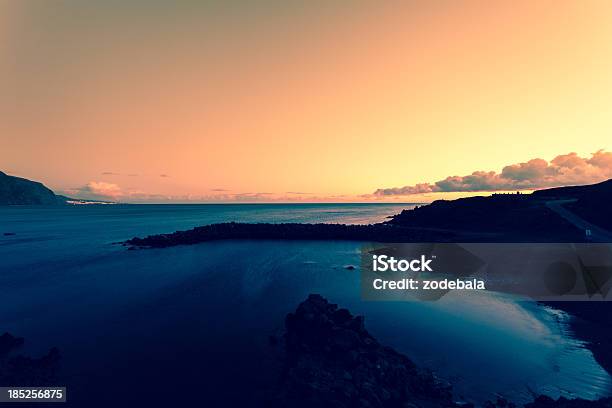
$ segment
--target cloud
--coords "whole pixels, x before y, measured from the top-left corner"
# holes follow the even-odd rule
[[[583,158],[574,153],[559,155],[549,162],[540,158],[533,159],[526,162],[505,166],[500,173],[493,171],[476,171],[469,175],[463,176],[451,176],[433,183],[423,183],[396,188],[388,188],[378,189],[372,194],[376,196],[411,195],[438,192],[469,192],[515,190],[523,190],[570,185],[595,183],[612,178],[612,153],[599,150],[589,158]]]
[[[283,196],[278,196],[273,193],[267,192],[247,192],[231,193],[224,189],[213,189],[214,194],[204,194],[170,195],[149,193],[133,189],[123,189],[117,184],[100,181],[92,181],[83,186],[62,191],[63,194],[77,199],[92,200],[113,201],[135,203],[198,203],[251,202],[280,202],[291,201],[291,198]]]
[[[158,176],[162,178],[166,178],[170,177],[169,175],[165,174],[161,174]]]
[[[310,195],[314,193],[305,192],[291,191],[287,191],[286,194],[299,195]]]
[[[219,192],[224,192],[229,191],[229,190],[221,188],[213,188],[215,189],[210,189],[210,191]]]
[[[115,201],[119,200],[124,196],[124,192],[122,190],[117,184],[98,181],[91,181],[84,186],[66,191],[67,195],[76,196],[75,198],[98,200],[110,200]]]

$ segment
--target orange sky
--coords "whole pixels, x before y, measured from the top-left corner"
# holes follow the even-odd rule
[[[605,1],[421,1],[404,2],[158,1],[15,1],[0,2],[0,171],[42,181],[53,189],[76,195],[103,195],[124,201],[271,201],[275,200],[362,201],[377,189],[427,183],[480,170],[500,172],[504,166],[574,152],[583,157],[612,148],[612,3]],[[387,196],[376,200],[422,201],[450,193],[409,196]]]

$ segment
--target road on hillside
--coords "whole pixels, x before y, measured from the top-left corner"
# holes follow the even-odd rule
[[[547,207],[552,210],[560,216],[571,223],[578,228],[585,232],[586,237],[586,230],[591,230],[591,240],[594,242],[605,242],[612,243],[612,233],[583,219],[564,207],[563,204],[574,202],[577,200],[555,200],[546,202]]]

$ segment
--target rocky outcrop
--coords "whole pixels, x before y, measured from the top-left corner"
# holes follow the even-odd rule
[[[434,408],[454,407],[473,408],[472,403],[454,403],[450,385],[438,379],[429,371],[418,368],[411,360],[389,347],[382,345],[365,329],[363,317],[352,315],[349,311],[329,302],[320,295],[312,294],[294,312],[287,315],[285,322],[284,346],[285,350],[282,372],[277,388],[266,406],[306,408]],[[523,406],[527,408],[612,408],[612,398],[605,398],[594,401],[560,398],[556,400],[546,396],[539,396],[533,401]],[[499,396],[495,401],[484,402],[482,408],[516,408],[515,404]],[[271,342],[275,347],[279,344],[277,337],[271,337]]]
[[[16,337],[7,332],[0,336],[0,358],[4,357],[11,351],[17,348],[22,346],[24,342],[24,338]]]
[[[13,351],[22,346],[24,342],[23,338],[16,337],[8,333],[4,333],[0,338],[0,385],[23,386],[56,386],[58,367],[59,369],[60,354],[58,348],[53,348],[44,356],[36,358],[20,355],[12,355]]]
[[[232,239],[241,239],[260,240],[267,239],[290,240],[345,240],[383,242],[448,242],[456,238],[454,234],[448,233],[406,229],[384,224],[361,225],[279,223],[281,224],[261,223],[252,224],[230,222],[203,226],[184,231],[178,231],[173,233],[154,235],[143,238],[132,238],[124,243],[132,248],[142,247],[155,248],[161,248],[179,245],[188,245],[215,240]]]
[[[353,407],[396,407],[400,408],[433,407],[454,407],[450,387],[437,379],[432,373],[418,368],[411,360],[388,347],[382,345],[365,330],[363,317],[355,317],[346,309],[339,308],[319,295],[310,295],[307,300],[300,304],[295,313],[290,313],[286,318],[286,332],[285,337],[286,359],[278,392],[272,400],[272,405],[278,407],[332,407],[336,408]]]
[[[279,224],[259,223],[255,224],[239,223],[223,223],[203,226],[184,231],[149,236],[144,238],[135,237],[124,243],[131,248],[145,247],[154,248],[193,244],[215,240],[230,239],[333,240],[348,240],[378,242],[582,242],[585,233],[547,207],[547,201],[570,198],[577,201],[566,204],[572,211],[599,226],[611,228],[612,223],[608,208],[612,195],[612,180],[603,183],[587,186],[579,186],[537,191],[532,194],[495,194],[489,197],[470,197],[450,201],[438,200],[430,204],[403,211],[384,223],[368,225],[318,224],[283,223]]]

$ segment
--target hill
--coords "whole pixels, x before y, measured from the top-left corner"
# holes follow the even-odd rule
[[[494,194],[488,197],[472,197],[449,201],[439,200],[425,206],[418,207],[413,210],[405,210],[393,217],[388,223],[393,225],[414,228],[435,228],[453,231],[469,231],[483,233],[502,233],[507,236],[523,236],[546,238],[578,236],[576,227],[548,208],[547,203],[552,202],[562,203],[564,207],[591,223],[604,228],[612,228],[612,218],[609,212],[609,204],[612,199],[612,179],[599,183],[590,185],[563,187],[539,190],[529,194]]]
[[[584,219],[596,225],[612,231],[612,216],[610,212],[610,204],[612,201],[612,179],[597,184],[580,186],[564,187],[537,191],[533,193],[534,196],[561,199],[566,199],[568,202],[565,207]]]
[[[579,238],[577,229],[568,222],[562,219],[545,205],[546,201],[526,194],[510,194],[504,195],[499,194],[488,197],[476,197],[464,198],[450,201],[444,200],[439,200],[427,205],[410,210],[405,210],[391,219],[388,223],[395,226],[415,228],[438,229],[442,230],[492,234],[503,236],[505,241],[515,238],[520,239],[527,237],[532,240],[554,241],[556,237],[565,237],[565,241],[571,237]]]
[[[536,197],[551,199],[577,199],[588,198],[592,196],[604,196],[609,198],[612,197],[612,179],[610,179],[596,184],[575,186],[560,187],[547,189],[538,190],[533,192],[532,195]]]
[[[60,205],[65,204],[65,199],[59,197],[51,190],[41,183],[18,177],[8,175],[0,171],[0,205]]]

